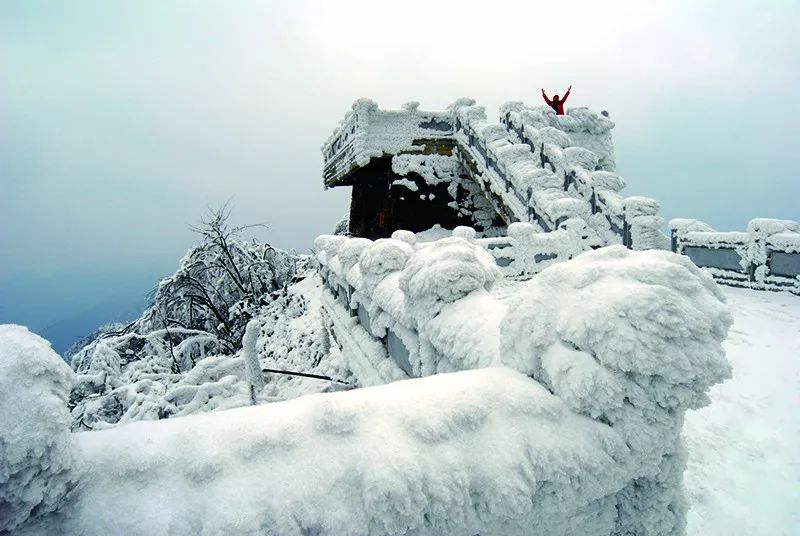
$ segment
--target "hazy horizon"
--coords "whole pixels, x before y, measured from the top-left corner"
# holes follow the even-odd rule
[[[369,96],[387,109],[418,99],[423,109],[441,109],[461,95],[485,104],[491,117],[505,100],[539,103],[539,88],[559,94],[572,83],[569,105],[611,111],[619,171],[629,184],[626,193],[657,198],[665,218],[690,217],[704,220],[720,230],[743,230],[750,218],[765,217],[800,219],[799,130],[800,39],[796,31],[800,6],[790,2],[754,2],[642,4],[635,2],[508,3],[496,9],[479,2],[428,3],[322,2],[142,2],[122,4],[100,2],[56,3],[32,1],[0,4],[0,309],[0,322],[23,322],[36,329],[51,326],[83,311],[101,311],[108,300],[124,310],[141,291],[172,271],[195,238],[187,228],[208,208],[231,200],[236,223],[266,222],[270,228],[257,236],[280,248],[308,251],[316,235],[329,231],[349,207],[349,189],[322,190],[320,146],[356,98]]]

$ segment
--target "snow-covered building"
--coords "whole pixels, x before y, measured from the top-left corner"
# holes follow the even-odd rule
[[[548,106],[529,106],[517,101],[502,105],[499,122],[488,121],[483,107],[463,97],[441,112],[421,111],[417,102],[406,103],[401,110],[382,110],[368,98],[356,101],[339,126],[323,145],[325,187],[352,186],[349,234],[371,239],[388,238],[396,230],[424,231],[436,225],[448,230],[460,226],[472,227],[484,236],[484,244],[506,273],[526,277],[554,261],[569,259],[580,252],[620,243],[632,249],[668,249],[670,241],[664,234],[665,224],[655,200],[639,196],[623,197],[626,182],[617,174],[612,131],[614,124],[605,112],[599,114],[582,107],[568,109],[566,115],[558,115]],[[746,233],[720,233],[695,220],[676,219],[671,222],[671,250],[687,255],[723,284],[800,293],[800,252],[797,222],[763,219],[752,220]]]
[[[405,104],[402,110],[380,110],[373,101],[363,99],[356,101],[339,126],[322,146],[324,161],[324,183],[326,187],[353,186],[349,225],[350,234],[372,239],[389,237],[394,230],[424,231],[435,224],[451,229],[460,224],[491,234],[501,233],[510,224],[524,222],[540,234],[575,228],[583,238],[582,250],[618,243],[637,249],[666,248],[669,243],[661,231],[664,222],[658,215],[658,203],[649,198],[621,196],[625,181],[616,174],[610,118],[583,108],[570,108],[566,116],[557,116],[550,107],[528,107],[515,101],[501,107],[501,122],[488,122],[484,109],[470,99],[459,99],[442,112],[421,111],[416,102]]]

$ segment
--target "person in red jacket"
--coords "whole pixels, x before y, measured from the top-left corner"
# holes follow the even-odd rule
[[[542,95],[548,106],[554,109],[557,115],[564,115],[564,103],[567,99],[570,94],[571,88],[571,84],[568,89],[563,98],[560,98],[559,95],[554,95],[552,100],[548,98],[546,94],[544,89],[542,87]]]

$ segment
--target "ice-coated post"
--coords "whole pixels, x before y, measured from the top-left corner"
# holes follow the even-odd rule
[[[265,385],[265,380],[260,365],[256,348],[256,344],[260,329],[260,325],[258,321],[254,319],[248,322],[243,339],[243,347],[242,354],[244,361],[246,378],[249,385],[251,404],[255,405],[257,396],[263,389]]]

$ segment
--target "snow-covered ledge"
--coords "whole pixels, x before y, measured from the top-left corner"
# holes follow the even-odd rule
[[[685,410],[705,405],[707,387],[725,379],[730,373],[721,345],[731,321],[720,292],[713,280],[686,258],[666,251],[632,251],[618,245],[581,254],[573,260],[554,264],[518,288],[510,299],[492,290],[500,275],[485,251],[467,237],[457,236],[428,244],[414,244],[413,235],[398,233],[395,238],[375,241],[324,236],[317,239],[317,256],[329,284],[341,298],[338,307],[359,311],[358,319],[367,318],[366,328],[376,340],[387,340],[392,333],[400,334],[413,375],[425,375],[458,370],[503,365],[527,373],[563,401],[571,410],[611,429],[625,445],[625,484],[614,493],[615,534],[680,534],[686,516],[681,482],[686,460],[680,434]]]

